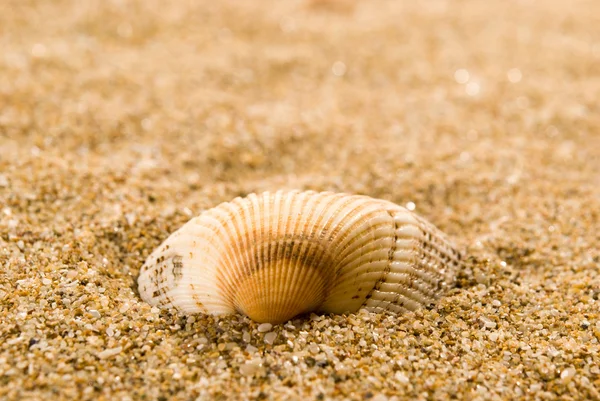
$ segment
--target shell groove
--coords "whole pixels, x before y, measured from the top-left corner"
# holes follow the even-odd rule
[[[140,295],[146,302],[159,307],[174,308],[185,313],[200,313],[223,314],[240,312],[259,322],[280,323],[306,312],[343,313],[357,311],[361,306],[371,311],[389,310],[402,313],[435,302],[453,282],[461,261],[461,255],[438,229],[407,209],[387,201],[358,195],[292,191],[279,191],[251,195],[221,204],[192,219],[169,237],[150,255],[142,267],[138,281]]]

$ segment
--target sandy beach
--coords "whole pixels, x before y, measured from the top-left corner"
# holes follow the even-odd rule
[[[279,2],[132,1],[38,2],[10,0],[0,3],[0,400],[373,400],[600,400],[600,2],[590,0],[485,2],[473,0],[383,1],[320,0]],[[362,312],[338,316],[314,314],[269,327],[240,316],[184,315],[152,307],[140,299],[135,280],[147,256],[175,230],[206,209],[249,193],[292,188],[368,195],[409,206],[448,235],[468,255],[455,287],[433,307],[399,315]]]

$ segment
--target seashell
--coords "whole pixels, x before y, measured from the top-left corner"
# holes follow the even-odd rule
[[[225,314],[239,312],[258,322],[280,323],[306,312],[340,313],[353,312],[363,307],[370,311],[411,311],[434,302],[452,285],[461,262],[461,255],[438,229],[407,209],[387,201],[363,196],[323,192],[277,191],[237,198],[208,210],[191,220],[166,239],[148,258],[141,270],[138,281],[140,296],[152,305],[164,308],[174,308],[186,314],[198,313]]]

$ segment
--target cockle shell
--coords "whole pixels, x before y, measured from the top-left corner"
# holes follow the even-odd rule
[[[184,313],[225,314],[239,312],[258,322],[280,323],[306,312],[340,313],[353,312],[363,307],[371,311],[389,310],[400,313],[433,303],[453,282],[461,261],[461,255],[438,229],[407,209],[387,201],[356,195],[292,191],[276,191],[239,198],[208,210],[188,222],[164,241],[148,258],[142,268],[138,281],[140,296],[151,305],[176,309]]]

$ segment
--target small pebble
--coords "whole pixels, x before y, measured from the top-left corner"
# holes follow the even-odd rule
[[[267,332],[271,330],[273,326],[271,323],[261,323],[257,328],[258,332],[265,333],[263,332]]]
[[[239,369],[240,373],[241,374],[245,376],[250,376],[256,374],[260,369],[261,364],[260,360],[252,360],[240,365]]]
[[[274,343],[274,342],[277,337],[277,333],[275,332],[269,332],[264,335],[264,341],[265,343],[270,345]]]
[[[560,377],[563,381],[568,383],[569,382],[572,380],[576,373],[576,370],[572,367],[570,367],[565,369],[561,372]]]
[[[395,379],[401,383],[405,384],[409,383],[410,380],[409,379],[405,374],[399,371],[397,371],[394,376]]]
[[[112,357],[121,353],[122,349],[122,347],[118,347],[110,349],[106,349],[97,354],[100,359],[106,359]]]

